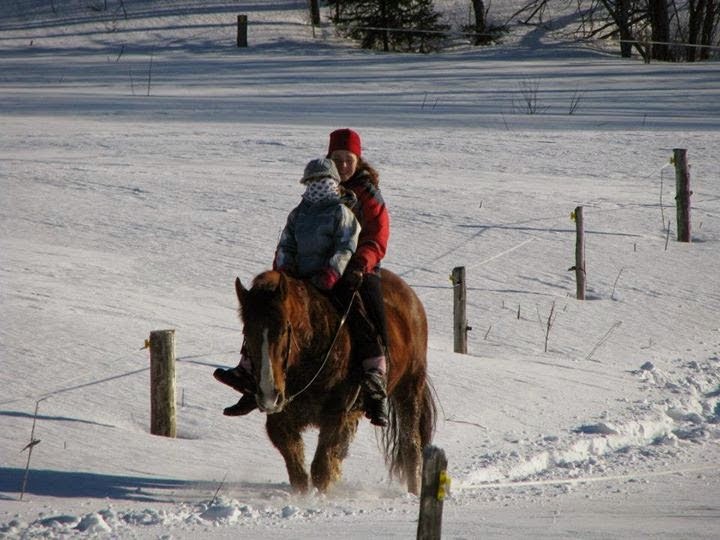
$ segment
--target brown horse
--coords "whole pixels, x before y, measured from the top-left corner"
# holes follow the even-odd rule
[[[274,271],[268,271],[257,276],[248,291],[237,278],[235,285],[239,302],[247,355],[252,363],[257,385],[256,399],[260,410],[267,413],[266,429],[271,441],[284,457],[291,486],[302,493],[308,490],[310,477],[314,487],[323,492],[341,476],[341,466],[363,415],[358,398],[360,376],[351,360],[351,346],[347,325],[340,325],[341,317],[329,298],[307,283]],[[382,437],[386,462],[392,475],[405,480],[409,491],[418,495],[422,449],[431,442],[435,427],[436,409],[426,376],[427,324],[425,312],[420,300],[403,280],[391,272],[382,270],[382,279],[387,320],[389,345],[388,387],[390,422]],[[301,434],[308,427],[319,427],[319,440],[308,477],[305,467],[304,445]]]

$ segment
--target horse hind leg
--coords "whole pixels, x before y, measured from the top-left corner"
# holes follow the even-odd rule
[[[317,448],[311,466],[311,476],[313,484],[320,492],[326,492],[330,486],[341,478],[342,472],[342,462],[347,457],[349,446],[353,439],[357,429],[360,413],[352,413],[329,417],[321,424]]]
[[[284,458],[291,486],[296,491],[303,493],[307,492],[309,485],[309,477],[305,469],[304,463],[305,461],[304,444],[299,430],[291,428],[279,421],[275,421],[276,417],[282,415],[269,415],[266,425],[266,429],[269,437],[272,443],[278,450]]]

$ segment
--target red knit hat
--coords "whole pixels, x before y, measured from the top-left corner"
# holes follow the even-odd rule
[[[334,131],[330,134],[330,138],[328,150],[328,155],[337,150],[343,150],[351,152],[358,157],[361,157],[361,140],[358,133],[348,128],[343,128]]]

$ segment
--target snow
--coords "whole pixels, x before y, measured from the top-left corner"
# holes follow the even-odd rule
[[[444,504],[443,531],[445,538],[716,538],[720,504],[720,288],[717,269],[720,263],[720,68],[717,63],[648,65],[575,43],[570,44],[541,29],[516,29],[505,45],[481,50],[460,46],[433,57],[362,52],[321,26],[313,37],[302,2],[125,2],[128,19],[72,2],[27,2],[15,2],[0,26],[0,182],[0,538],[202,538],[407,538],[416,534],[419,501],[387,476],[374,428],[363,422],[345,463],[343,479],[328,493],[292,494],[281,458],[266,438],[260,413],[237,419],[221,415],[237,395],[212,379],[214,368],[236,364],[241,337],[233,281],[237,275],[246,283],[269,265],[284,218],[300,197],[299,177],[307,160],[323,155],[329,130],[350,125],[362,132],[365,156],[381,171],[381,186],[391,212],[392,232],[386,265],[411,284],[425,305],[430,323],[429,368],[441,413],[434,444],[446,452],[453,486]],[[177,329],[178,438],[150,436],[148,351],[141,349],[151,330]],[[674,171],[669,162],[673,148],[688,148],[692,186],[692,244],[675,242]],[[469,355],[453,352],[451,270],[467,267]],[[580,204],[585,211],[588,300],[576,301],[574,271],[575,226],[569,215]],[[250,48],[234,48],[234,15],[248,12]],[[522,87],[537,83],[540,113],[527,115]],[[33,422],[35,439],[25,491],[20,500]],[[315,432],[306,433],[307,456],[313,453]],[[151,19],[148,9],[160,6],[165,15]],[[555,315],[544,352],[547,318]]]

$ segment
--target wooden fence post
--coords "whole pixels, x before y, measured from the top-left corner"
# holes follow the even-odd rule
[[[675,165],[676,175],[676,201],[677,223],[677,240],[681,242],[691,242],[690,205],[690,197],[693,193],[690,189],[690,178],[687,160],[687,149],[673,149],[673,161]]]
[[[440,540],[441,534],[443,502],[448,490],[450,481],[447,472],[447,459],[443,450],[430,445],[423,450],[422,485],[420,499],[420,510],[417,533],[417,540]]]
[[[151,394],[151,434],[176,438],[176,397],[175,374],[175,330],[151,331],[149,341],[151,367],[150,372]]]
[[[578,300],[585,300],[586,282],[586,269],[585,254],[584,229],[583,206],[577,206],[573,214],[576,224],[576,240],[575,257],[576,289],[576,295]]]
[[[248,47],[247,34],[247,29],[248,19],[247,15],[237,15],[237,47]]]
[[[455,267],[452,272],[451,279],[453,286],[453,290],[454,302],[453,306],[454,328],[454,352],[465,354],[467,353],[467,333],[469,329],[466,316],[466,290],[465,267]]]

